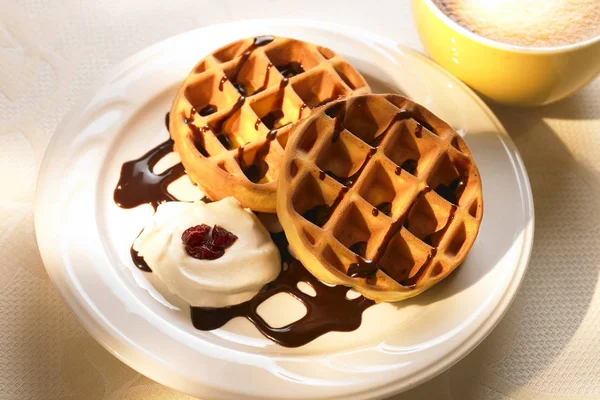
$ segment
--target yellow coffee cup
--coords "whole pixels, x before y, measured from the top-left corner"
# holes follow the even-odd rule
[[[600,36],[586,41],[559,47],[533,48],[511,45],[484,38],[459,25],[450,18],[431,0],[412,0],[412,6],[414,19],[422,44],[430,57],[485,97],[502,104],[520,106],[539,106],[557,101],[570,95],[587,84],[600,73]]]

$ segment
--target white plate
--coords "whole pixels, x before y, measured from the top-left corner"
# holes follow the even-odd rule
[[[37,238],[47,271],[68,305],[92,335],[125,363],[158,382],[203,398],[311,399],[324,398],[356,399],[381,397],[405,390],[436,375],[466,355],[493,329],[514,297],[529,260],[533,235],[533,204],[528,179],[517,150],[494,115],[472,91],[428,59],[388,39],[354,29],[317,22],[290,20],[266,20],[239,22],[203,28],[168,39],[137,54],[116,67],[91,95],[64,120],[49,146],[39,176],[35,215]],[[265,339],[245,319],[237,319],[216,332],[199,332],[192,327],[187,310],[172,308],[148,282],[152,275],[135,270],[129,255],[129,246],[153,211],[148,205],[125,211],[116,206],[111,198],[123,162],[137,157],[167,137],[163,121],[175,91],[192,66],[207,53],[233,40],[261,34],[272,34],[293,37],[325,45],[347,57],[367,77],[375,91],[394,91],[406,94],[438,114],[462,132],[478,164],[483,184],[485,211],[479,236],[464,265],[445,281],[417,298],[395,304],[381,304],[366,310],[361,327],[356,332],[328,334],[303,347],[292,349],[280,347]],[[275,306],[274,314],[283,312]]]

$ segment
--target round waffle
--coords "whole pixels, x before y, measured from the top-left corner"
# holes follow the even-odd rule
[[[478,233],[483,211],[481,183],[479,173],[469,150],[459,134],[425,108],[402,96],[368,94],[329,103],[295,126],[286,148],[279,179],[277,212],[294,253],[312,274],[326,283],[351,286],[368,298],[378,301],[397,301],[417,295],[446,277],[464,260]]]
[[[275,212],[277,185],[282,155],[293,123],[309,115],[311,110],[333,100],[352,95],[370,92],[370,88],[362,76],[345,60],[329,49],[297,40],[270,36],[263,36],[238,41],[225,46],[208,55],[195,66],[176,95],[170,113],[170,132],[187,174],[213,201],[230,196],[236,197],[244,207],[263,212]]]

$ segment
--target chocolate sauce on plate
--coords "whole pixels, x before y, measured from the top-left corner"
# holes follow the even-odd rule
[[[124,163],[121,168],[120,179],[114,191],[113,197],[115,202],[119,207],[128,209],[136,207],[143,204],[150,204],[155,210],[160,203],[177,200],[167,190],[168,185],[185,174],[183,165],[179,163],[167,169],[159,174],[154,173],[153,169],[158,162],[165,156],[173,151],[173,140],[169,139],[155,147],[139,158]],[[164,121],[168,124],[168,115]]]
[[[351,331],[356,329],[360,326],[362,319],[362,312],[376,303],[361,296],[350,301],[346,296],[349,288],[342,286],[331,287],[322,283],[306,270],[299,261],[292,258],[288,251],[288,243],[284,233],[272,234],[273,240],[279,249],[284,263],[288,264],[287,270],[283,270],[276,280],[265,286],[262,291],[249,301],[232,307],[215,309],[199,308],[192,308],[191,315],[194,326],[200,330],[211,330],[219,328],[235,317],[244,317],[251,321],[262,334],[285,347],[297,347],[306,344],[327,332],[336,331]],[[299,320],[280,328],[271,328],[257,312],[258,305],[278,293],[288,293],[304,304],[307,310],[306,315]],[[299,282],[306,282],[316,291],[316,297],[311,296],[301,291],[297,286]]]

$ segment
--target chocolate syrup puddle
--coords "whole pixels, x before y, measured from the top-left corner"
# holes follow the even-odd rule
[[[153,172],[154,166],[165,156],[173,151],[173,140],[169,139],[149,151],[140,158],[126,162],[122,166],[119,181],[114,191],[113,197],[115,202],[119,207],[127,209],[133,208],[145,204],[149,204],[155,209],[164,202],[177,200],[166,190],[170,183],[171,183],[185,174],[183,164],[179,163],[167,169],[159,174]]]
[[[239,83],[233,83],[234,88],[237,90],[240,95],[245,96],[247,95],[247,92],[243,85]]]
[[[277,69],[281,74],[284,78],[290,78],[300,74],[304,72],[305,71],[302,64],[301,64],[297,62],[293,61],[287,64],[283,65],[281,65],[276,67]]]
[[[206,331],[219,328],[235,317],[244,317],[251,321],[262,334],[279,344],[286,347],[298,347],[308,343],[320,336],[331,331],[352,331],[358,328],[362,321],[362,312],[376,303],[361,296],[350,301],[346,296],[349,288],[342,286],[330,287],[322,283],[308,272],[301,263],[290,256],[287,249],[288,243],[283,233],[272,234],[273,240],[279,249],[282,257],[282,262],[289,263],[287,271],[282,271],[276,280],[265,286],[262,291],[249,301],[232,307],[215,309],[199,308],[193,307],[191,311],[192,322],[197,329]],[[299,320],[280,328],[271,328],[257,312],[258,305],[278,293],[288,293],[304,304],[307,310],[306,315]],[[298,282],[305,282],[312,286],[316,293],[315,298],[299,290],[297,286]]]
[[[235,317],[243,317],[251,321],[262,334],[284,347],[297,347],[308,343],[326,333],[334,331],[352,331],[358,328],[362,321],[362,313],[376,303],[361,296],[352,300],[346,297],[349,288],[342,286],[331,287],[322,283],[306,270],[300,262],[291,257],[288,248],[288,242],[283,232],[270,235],[279,250],[283,262],[289,267],[283,268],[276,280],[265,286],[262,291],[249,301],[232,307],[215,309],[191,307],[192,324],[199,330],[211,330],[219,328]],[[164,201],[177,200],[165,190],[175,174],[181,176],[185,173],[180,163],[160,175],[152,173],[152,169],[160,159],[173,150],[173,140],[167,140],[138,159],[124,163],[115,193],[115,202],[124,209],[143,204],[151,204],[155,207]],[[307,312],[303,318],[281,328],[272,328],[257,313],[258,305],[278,293],[289,293],[305,305]],[[152,272],[145,261],[131,246],[130,253],[134,263],[141,271]],[[312,286],[316,293],[315,297],[306,294],[297,287],[299,282],[305,282]],[[347,188],[343,188],[331,207],[336,208]],[[272,130],[267,134],[267,144],[276,138],[276,131]],[[169,114],[164,119],[168,128]],[[201,201],[210,202],[210,198],[204,197]],[[243,145],[241,152],[243,156]]]
[[[466,187],[467,178],[459,177],[452,181],[447,185],[440,184],[435,188],[435,192],[449,202],[457,205],[460,198]]]
[[[309,221],[315,225],[322,228],[329,219],[330,215],[330,207],[326,205],[318,205],[306,211],[302,214],[303,218]]]
[[[376,206],[376,209],[381,212],[385,215],[389,216],[391,213],[392,208],[392,204],[389,202],[383,202]]]
[[[417,169],[417,165],[418,165],[417,161],[413,159],[408,159],[404,161],[400,167],[402,169],[403,169],[413,175],[417,175],[415,173]],[[395,174],[399,175],[399,172]]]
[[[126,162],[122,166],[119,181],[114,191],[114,201],[120,208],[133,208],[145,204],[150,204],[155,210],[160,203],[168,201],[177,201],[167,190],[168,185],[185,173],[183,166],[180,162],[159,174],[155,174],[152,169],[163,157],[173,151],[173,141],[169,139],[149,151],[138,159]],[[145,272],[153,272],[142,257],[131,245],[130,254],[135,266]],[[165,127],[169,130],[170,114],[166,112],[165,119]]]
[[[367,242],[363,241],[356,243],[349,248],[351,251],[358,255],[365,258],[367,246]]]
[[[218,111],[217,107],[216,106],[212,104],[208,104],[198,112],[200,116],[207,116],[212,114]]]
[[[274,129],[275,125],[284,117],[284,112],[280,109],[276,109],[271,112],[260,118],[263,124],[269,129]]]

